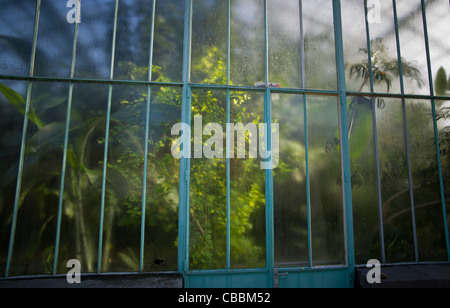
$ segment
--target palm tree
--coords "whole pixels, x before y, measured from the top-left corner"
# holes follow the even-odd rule
[[[358,92],[360,92],[370,83],[371,73],[372,73],[374,83],[381,84],[386,84],[388,94],[392,86],[392,81],[400,75],[399,62],[396,57],[391,57],[387,48],[383,43],[381,38],[378,38],[371,42],[371,52],[370,57],[371,61],[369,63],[369,57],[361,62],[351,65],[349,71],[350,78],[359,78],[363,80]],[[401,58],[402,76],[415,81],[420,89],[424,83],[421,78],[419,69],[411,62],[407,61],[403,58]],[[357,96],[352,101],[348,107],[352,110],[349,127],[349,138],[350,138],[354,123],[357,108],[359,101]],[[383,108],[384,104],[382,100],[378,100],[378,108]],[[361,48],[360,51],[367,55],[369,52],[367,48]]]

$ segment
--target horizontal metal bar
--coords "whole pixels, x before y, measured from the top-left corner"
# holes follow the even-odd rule
[[[450,96],[438,96],[415,94],[406,94],[402,95],[402,94],[384,93],[380,93],[358,92],[347,92],[347,96],[359,96],[376,97],[395,98],[416,99],[427,99],[446,100],[450,100]]]
[[[180,273],[176,271],[162,271],[160,272],[115,272],[93,273],[80,273],[80,278],[99,277],[108,277],[115,276],[113,277],[134,276],[147,276],[170,275],[180,275]],[[30,275],[16,276],[4,278],[0,278],[0,281],[7,281],[22,280],[29,279],[27,280],[44,279],[66,278],[68,274],[57,274],[55,275]]]
[[[29,76],[14,76],[0,75],[0,80],[14,80],[31,81],[54,82],[61,82],[84,83],[106,84],[111,85],[142,85],[149,86],[147,85],[154,86],[177,86],[182,87],[184,83],[172,82],[165,82],[143,81],[119,80],[94,79],[72,78],[57,78],[51,77]]]
[[[184,272],[188,275],[217,275],[234,274],[255,273],[268,273],[270,269],[266,268],[260,268],[256,269],[233,269],[213,270],[191,270]]]
[[[248,86],[241,86],[223,85],[201,84],[190,84],[191,89],[195,89],[214,90],[223,91],[228,90],[238,92],[244,91],[251,92],[258,92],[265,93],[267,89],[266,87]],[[339,91],[326,90],[310,89],[303,89],[283,88],[279,88],[271,87],[270,90],[273,93],[287,93],[298,94],[321,95],[339,96]]]
[[[446,261],[422,261],[420,262],[409,262],[389,263],[381,263],[381,266],[397,266],[416,265],[449,265],[450,263],[450,262]],[[355,265],[356,268],[360,268],[367,267],[367,265],[365,264],[359,264]]]
[[[291,268],[289,267],[285,268],[279,267],[276,268],[280,271],[287,272],[310,272],[325,271],[344,270],[348,270],[350,266],[346,265],[341,265],[343,266],[330,266],[302,267]]]

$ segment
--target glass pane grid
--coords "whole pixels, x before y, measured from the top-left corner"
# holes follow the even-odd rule
[[[226,1],[192,0],[192,18],[186,21],[184,1],[164,1],[116,0],[100,6],[104,12],[93,15],[88,8],[83,9],[83,24],[67,25],[65,5],[53,7],[49,0],[35,0],[28,3],[37,14],[26,11],[36,21],[17,30],[28,55],[19,55],[7,50],[8,63],[0,62],[0,81],[19,91],[25,99],[23,109],[23,131],[13,129],[23,143],[10,148],[10,154],[19,149],[15,197],[9,196],[11,224],[4,224],[10,235],[1,265],[7,268],[3,275],[55,275],[66,270],[62,261],[74,254],[85,262],[85,273],[177,271],[178,201],[185,197],[177,188],[185,167],[170,161],[169,123],[175,124],[182,107],[209,104],[200,114],[223,125],[236,119],[264,123],[286,116],[281,110],[290,104],[296,111],[289,114],[303,131],[298,133],[283,131],[287,150],[297,147],[297,157],[285,156],[292,167],[287,177],[303,185],[301,206],[293,214],[304,228],[292,233],[293,251],[279,246],[285,235],[281,227],[273,239],[259,237],[278,223],[267,221],[267,211],[286,211],[277,205],[276,187],[282,187],[282,170],[254,179],[254,185],[242,182],[242,178],[258,175],[252,160],[239,161],[227,158],[209,161],[209,172],[218,173],[195,189],[200,162],[192,160],[190,168],[191,187],[190,222],[186,231],[192,237],[187,249],[191,256],[190,269],[217,269],[270,268],[282,252],[281,263],[297,267],[345,264],[345,240],[342,194],[346,168],[341,163],[340,118],[336,111],[327,118],[323,110],[331,111],[342,94],[347,94],[351,170],[357,263],[371,256],[380,258],[384,263],[450,260],[446,191],[448,157],[442,149],[447,143],[445,114],[450,100],[447,73],[450,69],[447,41],[442,39],[449,7],[447,2],[416,0],[412,6],[401,0],[383,3],[381,16],[390,22],[372,23],[367,1],[353,1],[343,5],[343,15],[357,12],[358,22],[368,31],[350,42],[346,39],[356,35],[343,23],[347,89],[338,89],[339,62],[334,34],[332,1],[279,1],[233,0]],[[42,175],[43,170],[32,171],[35,164],[45,165],[45,159],[53,162],[48,185],[37,186],[30,179]],[[329,174],[322,177],[335,182],[326,185],[327,189],[336,186],[328,196],[323,193],[321,172],[326,169]],[[210,185],[210,194],[221,200],[197,204]],[[34,217],[30,205],[44,204],[41,217]],[[214,240],[195,243],[195,231],[204,239],[209,231]],[[54,17],[62,26],[54,34],[48,21]],[[192,24],[192,41],[179,30]],[[202,245],[221,247],[209,256]],[[336,168],[324,168],[322,160],[336,161]],[[133,234],[133,241],[125,243],[120,234]],[[206,230],[216,218],[221,228]],[[31,69],[25,73],[16,63],[22,62]],[[94,95],[100,103],[84,106]],[[241,249],[246,245],[254,250],[248,256]],[[371,232],[370,243],[358,240]],[[296,225],[279,216],[283,226]],[[87,202],[97,204],[98,208],[85,209]],[[78,234],[68,236],[70,224]],[[222,262],[213,267],[207,258]],[[189,59],[183,55],[183,45],[188,49]],[[170,171],[180,175],[169,181]],[[242,214],[248,204],[252,214]],[[122,161],[135,162],[133,166],[124,166]],[[416,128],[426,122],[426,131]],[[330,126],[327,140],[324,128]],[[153,218],[163,214],[159,222]],[[51,136],[46,144],[42,138]],[[42,238],[32,238],[37,232]]]

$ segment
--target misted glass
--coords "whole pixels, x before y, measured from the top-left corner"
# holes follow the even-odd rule
[[[227,1],[217,0],[193,0],[192,37],[192,59],[191,82],[194,83],[219,84],[227,84],[227,11],[228,13]]]
[[[82,273],[89,273],[97,272],[97,265],[99,230],[101,197],[103,172],[103,163],[105,143],[106,118],[108,98],[108,86],[95,84],[74,84],[67,154],[67,161],[64,188],[63,211],[61,227],[61,234],[58,267],[58,273],[67,273],[67,260],[76,259],[80,261]]]
[[[336,264],[341,264],[345,262],[345,245],[342,188],[341,155],[338,110],[338,101],[337,97],[307,96],[308,133],[308,146],[310,181],[311,215],[312,261],[314,266]]]
[[[0,75],[28,76],[30,69],[30,64],[35,18],[36,0],[22,0],[19,6],[17,1],[2,2],[2,9],[0,13]]]
[[[275,264],[282,267],[293,266],[308,266],[308,244],[307,187],[305,133],[304,100],[303,95],[272,94],[272,118],[274,123],[280,123],[280,161],[278,166],[274,171],[274,230]]]
[[[69,86],[65,83],[56,83],[34,82],[32,90],[31,101],[25,147],[20,199],[12,262],[10,272],[10,276],[48,274],[52,273],[56,233],[56,227],[63,155],[63,146],[64,142],[68,92]]]
[[[262,156],[260,149],[256,158],[250,151],[256,143],[261,150],[261,141],[260,137],[265,135],[265,131],[260,129],[259,125],[264,122],[264,96],[258,93],[232,92],[230,102],[231,123],[236,124],[240,123],[251,130],[245,132],[245,151],[241,150],[238,144],[238,135],[244,136],[244,132],[236,132],[235,136],[228,136],[234,139],[235,148],[230,150],[234,153],[230,159],[230,200],[231,256],[231,268],[263,268],[266,264],[266,259],[265,188],[265,171],[261,168]]]
[[[376,108],[377,121],[378,143],[381,175],[382,214],[384,227],[386,261],[390,263],[393,262],[406,262],[415,260],[411,209],[410,186],[408,175],[408,169],[402,101],[399,99],[384,98],[385,104],[384,108]]]
[[[413,180],[415,210],[419,255],[420,261],[445,261],[447,258],[447,252],[445,240],[445,230],[442,207],[437,156],[431,102],[425,100],[421,101],[407,100],[407,116]]]
[[[1,80],[1,84],[15,91],[22,97],[21,104],[16,105],[8,100],[0,93],[0,109],[2,110],[0,118],[0,157],[3,157],[0,161],[0,255],[0,276],[3,276],[5,271],[11,228],[11,221],[15,197],[18,169],[22,136],[27,87],[27,82],[21,81]]]
[[[226,115],[226,93],[218,91],[194,91],[192,97],[192,141],[193,139],[190,178],[190,241],[189,245],[190,269],[226,269],[227,217],[227,184],[225,151],[226,145],[224,139],[218,141],[220,145],[214,144],[209,140],[219,132],[214,131],[209,135],[201,136],[195,133],[196,128],[201,134],[208,123],[218,123],[225,131]],[[218,157],[208,158],[203,151],[206,148],[217,150],[222,147],[222,155]]]
[[[402,21],[399,25],[399,31],[402,59],[402,68],[404,83],[405,94],[430,94],[430,90],[428,78],[428,73],[427,60],[421,2],[420,0],[397,0],[397,7],[398,19]]]
[[[349,138],[350,148],[350,161],[352,189],[353,224],[354,228],[355,250],[355,258],[357,264],[366,264],[369,259],[376,259],[381,260],[380,223],[379,214],[378,191],[374,135],[373,127],[373,114],[376,108],[381,108],[378,103],[378,100],[360,96],[348,97],[350,103],[349,114],[349,128],[347,132]]]

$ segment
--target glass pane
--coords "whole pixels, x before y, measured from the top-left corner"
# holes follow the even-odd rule
[[[269,22],[269,82],[280,84],[281,87],[290,88],[302,88],[302,72],[303,68],[302,61],[301,27],[302,19],[300,13],[300,4],[299,0],[284,0],[286,1],[268,0]]]
[[[178,233],[178,215],[180,168],[180,161],[172,157],[171,146],[176,136],[171,136],[171,128],[177,123],[181,122],[181,91],[177,88],[162,87],[160,88],[154,87],[151,94],[150,127],[147,179],[146,221],[144,249],[144,270],[149,272],[162,271],[177,271],[178,251],[177,245]]]
[[[405,140],[402,101],[398,99],[385,99],[385,104],[384,108],[376,108],[377,124],[381,174],[381,187],[386,259],[387,263],[414,261],[414,245],[412,227],[410,188],[408,177],[408,166]],[[405,212],[406,214],[400,215]]]
[[[447,221],[449,225],[449,232],[450,230],[450,165],[450,105],[450,101],[436,101],[436,106],[438,117],[438,122],[439,142],[441,154],[441,165],[443,174],[444,186],[444,190],[446,202]]]
[[[184,26],[185,0],[165,0],[163,1],[157,1],[156,7],[155,28],[154,50],[153,61],[153,81],[162,81],[181,82],[182,78],[183,58]],[[149,24],[149,20],[144,19],[142,23]],[[148,1],[145,2],[149,5]]]
[[[345,60],[347,77],[346,80],[347,84],[346,85],[348,91],[362,91],[366,92],[370,91],[370,85],[365,80],[365,76],[361,76],[356,73],[355,69],[359,67],[368,67],[367,44],[364,1],[341,1],[342,26],[343,32],[343,36],[344,56]]]
[[[106,118],[108,95],[108,86],[95,84],[74,84],[67,159],[61,232],[58,273],[67,273],[67,261],[71,259],[78,259],[81,264],[81,270],[85,273],[97,272],[97,261],[99,229],[101,196]]]
[[[426,0],[427,23],[432,70],[436,96],[437,95],[449,95],[450,87],[450,43],[448,39],[444,39],[450,37],[450,5],[445,1],[432,1]]]
[[[40,9],[39,26],[35,64],[35,76],[62,77],[70,77],[70,73],[72,61],[74,36],[75,26],[67,22],[67,15],[69,10],[66,6],[67,2],[63,1],[42,0]]]
[[[111,104],[111,115],[108,145],[108,164],[106,176],[104,221],[103,232],[102,272],[128,272],[139,271],[140,234],[142,206],[143,177],[145,150],[145,139],[147,95],[147,87],[114,86]]]
[[[220,84],[227,84],[227,16],[228,8],[227,1],[219,0],[196,0],[193,2],[192,49],[192,62],[191,83]]]
[[[77,41],[77,45],[76,66],[75,77],[79,78],[96,79],[109,79],[111,68],[111,56],[113,36],[115,5],[115,0],[92,0],[88,1],[82,1],[81,8],[81,22],[79,25],[79,31]]]
[[[10,0],[8,1],[2,1],[2,9],[0,12],[0,75],[28,76],[29,72],[35,16],[36,0],[27,0],[19,1]]]
[[[3,80],[0,83],[12,89],[22,96],[23,100],[20,107],[15,105],[0,94],[0,108],[1,112],[0,121],[0,192],[0,276],[4,276],[11,228],[11,221],[13,210],[15,195],[21,143],[23,127],[23,113],[24,115],[27,86],[27,82]]]
[[[151,1],[137,0],[121,0],[118,13],[118,23],[116,43],[115,65],[114,78],[122,80],[148,80],[149,70],[150,38],[152,18],[152,8]]]
[[[260,82],[265,82],[265,38],[264,15],[264,2],[257,0],[232,0],[231,24],[231,80],[233,85],[241,85],[254,86]]]
[[[14,250],[10,273],[12,276],[21,275],[51,274],[53,263],[53,257],[55,241],[58,203],[60,187],[67,105],[68,84],[58,83],[43,83],[35,82],[33,87],[28,128],[18,215]]]
[[[339,131],[338,102],[337,98],[333,97],[307,96],[309,147],[308,145],[309,160],[311,207],[312,249],[313,265],[340,264],[345,263],[345,248],[343,214],[342,183],[341,156],[339,142]]]
[[[406,94],[430,94],[428,79],[428,73],[423,23],[421,1],[419,0],[397,0],[397,6],[399,30],[402,58],[402,66],[405,91]]]
[[[445,230],[443,217],[438,168],[432,112],[430,101],[407,101],[407,113],[411,155],[413,178],[415,210],[419,253],[420,261],[447,261],[447,252],[445,240]]]
[[[308,259],[307,186],[305,134],[304,104],[302,95],[272,94],[272,113],[273,123],[280,123],[280,163],[274,171],[274,224],[275,264],[282,267],[291,266],[308,266]]]
[[[401,93],[400,84],[398,58],[397,43],[395,31],[395,25],[392,1],[379,1],[381,6],[380,17],[380,22],[371,22],[369,26],[370,30],[372,68],[374,88],[374,91],[380,93]],[[406,65],[403,73],[405,81],[410,79],[411,74]],[[401,55],[407,60],[403,61],[405,65],[410,64],[408,61],[412,61],[416,60],[416,57],[406,58],[406,53]]]
[[[337,90],[337,76],[334,31],[334,24],[332,0],[309,0],[303,2],[303,16],[308,16],[303,21],[304,26],[305,54],[305,60],[306,64],[305,71],[306,88],[333,90]]]
[[[200,135],[209,123],[217,123],[225,130],[226,116],[226,96],[225,92],[203,91],[194,91],[192,97],[193,146],[193,157],[191,161],[190,186],[190,242],[189,248],[190,262],[190,269],[226,269],[227,213],[227,188],[226,161],[224,157],[225,141],[222,135],[221,139],[218,131]],[[206,157],[204,149],[217,150],[219,157]],[[219,136],[216,143],[213,143],[213,134]]]
[[[232,92],[230,104],[231,108],[231,123],[236,125],[241,124],[250,131],[237,131],[233,136],[235,146],[233,150],[234,154],[230,160],[230,173],[231,241],[231,268],[260,268],[266,266],[266,255],[265,251],[266,243],[265,204],[265,172],[261,167],[261,160],[255,157],[253,150],[259,141],[258,137],[264,136],[264,132],[259,128],[259,124],[264,123],[264,95],[255,93]],[[245,132],[245,151],[239,147],[239,139],[244,139]],[[262,157],[261,150],[258,157]]]
[[[373,108],[378,108],[376,102],[368,98],[359,96],[350,98],[349,119],[349,129],[348,133],[350,145],[350,154],[352,189],[352,201],[354,222],[355,256],[357,264],[365,264],[371,259],[376,259],[381,260],[380,232],[379,223],[378,189],[373,123]]]

